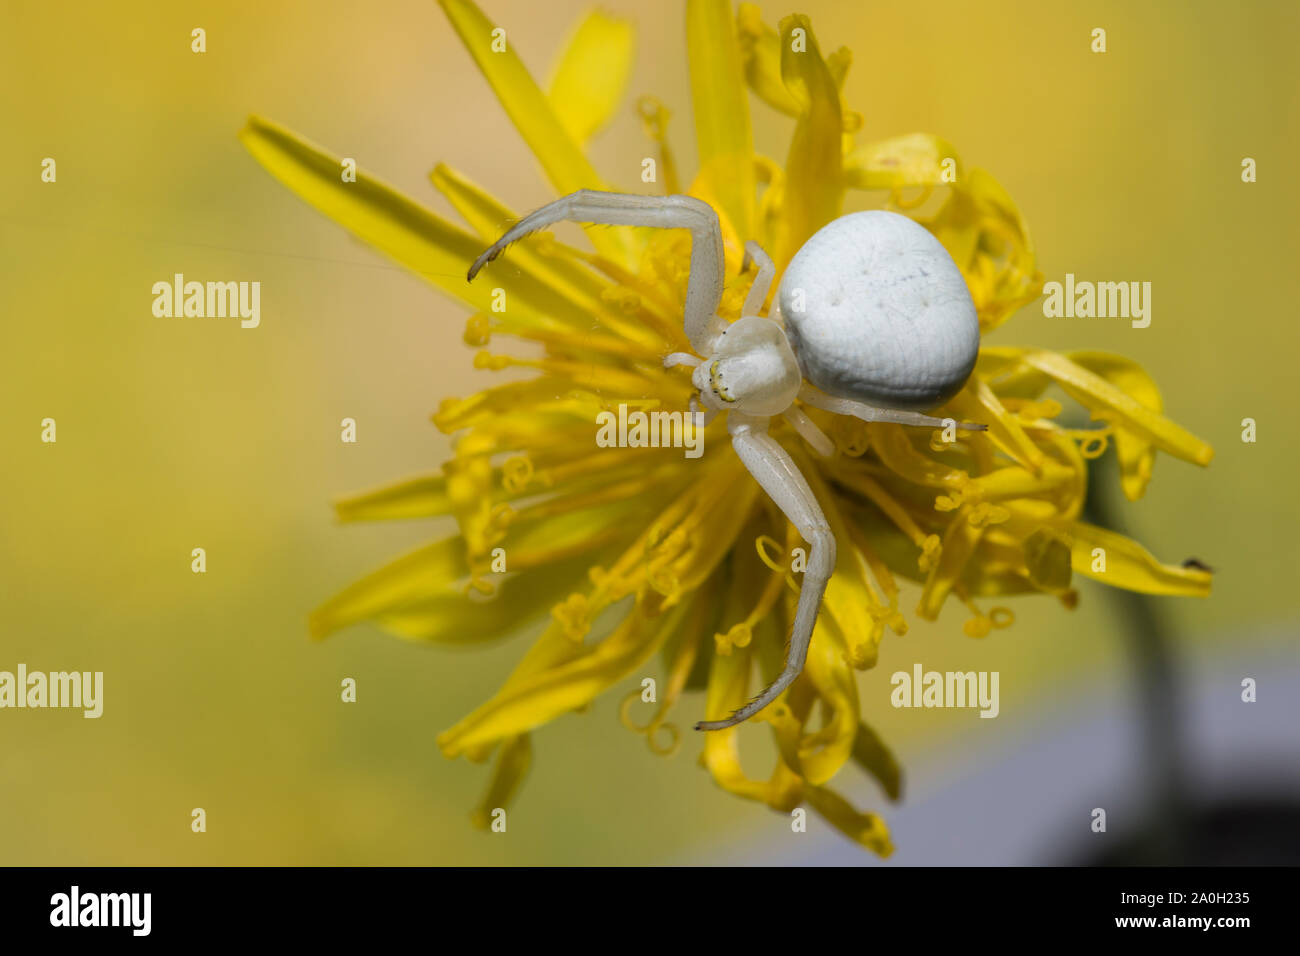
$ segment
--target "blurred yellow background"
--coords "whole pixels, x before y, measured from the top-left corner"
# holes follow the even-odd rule
[[[315,644],[307,638],[306,614],[345,584],[445,527],[418,522],[338,527],[328,503],[339,495],[437,467],[449,445],[427,420],[441,399],[486,385],[461,340],[465,313],[300,202],[252,161],[235,137],[250,112],[281,122],[449,215],[426,175],[443,160],[523,212],[553,197],[534,163],[434,2],[58,3],[8,0],[0,42],[4,115],[0,383],[0,491],[0,668],[105,671],[105,716],[92,722],[71,711],[0,711],[0,864],[658,863],[725,843],[770,841],[786,822],[716,790],[688,744],[671,760],[657,757],[617,723],[618,690],[536,734],[534,768],[502,838],[468,826],[487,770],[440,757],[433,737],[490,694],[522,649],[518,642],[468,654],[411,645],[364,626]],[[1027,216],[1046,277],[1151,281],[1154,320],[1142,331],[1117,321],[1049,319],[1033,304],[992,335],[990,342],[1118,351],[1143,363],[1162,387],[1168,415],[1217,448],[1208,471],[1161,456],[1146,499],[1123,509],[1128,529],[1165,562],[1195,555],[1218,571],[1209,601],[1167,601],[1180,642],[1204,650],[1297,617],[1295,394],[1300,86],[1294,81],[1300,5],[1286,3],[820,2],[761,3],[765,20],[806,11],[823,50],[853,49],[845,99],[867,119],[859,142],[917,130],[938,133],[1000,180]],[[1081,675],[1123,675],[1127,659],[1101,589],[1086,583],[1073,615],[1048,598],[1014,602],[1018,624],[979,643],[962,636],[958,610],[883,644],[880,665],[862,677],[864,713],[901,755],[1029,721]],[[611,0],[601,6],[637,22],[638,54],[627,106],[591,146],[595,164],[615,187],[639,189],[640,159],[649,152],[631,101],[652,92],[675,113],[669,131],[684,171],[695,167],[682,9],[676,4]],[[888,706],[888,673],[914,662],[1002,671],[1002,720],[982,723],[963,711],[896,711]],[[180,271],[192,279],[261,281],[261,328],[244,331],[235,320],[154,318],[151,285]],[[534,75],[544,80],[586,0],[485,0]],[[791,122],[753,102],[758,149],[783,161]],[[850,792],[890,817],[883,797],[859,781]],[[359,443],[339,442],[341,418],[358,420]],[[358,703],[339,703],[342,678],[357,678]],[[1089,52],[1092,28],[1107,29],[1108,53]],[[58,444],[39,441],[43,418],[58,420]],[[190,573],[192,548],[207,549],[208,573]],[[190,52],[191,28],[206,28],[208,53]],[[1258,420],[1258,443],[1241,443],[1242,418]],[[57,184],[40,182],[42,158],[57,159]],[[207,810],[207,833],[190,832],[191,808]],[[1240,182],[1245,156],[1258,160],[1258,183]],[[674,715],[685,725],[702,705],[694,695]]]

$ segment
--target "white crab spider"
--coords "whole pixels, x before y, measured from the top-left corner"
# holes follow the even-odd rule
[[[719,730],[745,721],[776,699],[801,674],[824,592],[836,562],[836,541],[813,493],[787,452],[767,432],[771,416],[782,415],[821,456],[833,454],[832,441],[794,404],[796,398],[812,407],[869,421],[940,427],[954,423],[920,413],[946,402],[962,388],[973,369],[979,349],[979,327],[974,305],[961,273],[942,245],[924,228],[904,216],[884,211],[859,212],[838,218],[813,235],[789,262],[768,317],[759,316],[776,272],[771,258],[753,241],[746,243],[745,265],[759,265],[739,319],[730,323],[716,314],[724,286],[724,252],[718,216],[707,203],[681,194],[659,197],[580,190],[526,215],[474,261],[467,274],[469,280],[514,241],[561,221],[596,224],[689,229],[692,237],[690,269],[684,309],[684,330],[695,353],[668,354],[664,366],[693,366],[692,380],[710,417],[725,410],[733,447],[745,467],[811,546],[782,673],[759,695],[726,719],[697,723],[696,730]],[[985,425],[964,424],[957,427],[983,430]]]

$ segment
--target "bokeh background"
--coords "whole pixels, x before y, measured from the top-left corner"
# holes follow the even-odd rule
[[[0,18],[0,93],[6,130],[0,156],[0,668],[104,670],[105,714],[96,722],[67,711],[0,711],[0,864],[198,864],[637,863],[822,860],[878,864],[823,830],[795,838],[786,818],[721,793],[695,763],[692,740],[671,760],[655,756],[617,721],[617,691],[535,735],[535,767],[501,837],[468,826],[487,768],[441,758],[433,737],[490,694],[523,648],[516,642],[466,654],[412,645],[363,626],[316,644],[307,638],[307,612],[362,573],[446,529],[432,521],[338,527],[328,503],[336,496],[437,467],[449,445],[427,419],[442,398],[478,390],[491,373],[472,371],[461,308],[359,244],[281,187],[246,154],[235,135],[254,111],[288,126],[448,214],[426,176],[443,160],[524,211],[553,198],[539,171],[434,2],[104,3],[6,0]],[[919,130],[939,134],[1000,179],[1027,216],[1046,276],[1152,281],[1153,323],[1141,331],[1116,321],[1047,319],[1033,304],[993,334],[992,342],[1119,351],[1142,362],[1162,386],[1168,414],[1217,448],[1209,470],[1161,457],[1145,501],[1116,506],[1126,528],[1165,562],[1195,556],[1217,570],[1211,599],[1156,601],[1186,676],[1185,719],[1199,781],[1227,792],[1298,792],[1297,534],[1295,394],[1300,86],[1294,81],[1300,5],[1269,2],[867,2],[760,2],[766,20],[808,12],[822,48],[854,50],[845,98],[867,118],[861,141]],[[887,864],[1080,860],[1137,823],[1145,777],[1123,608],[1086,580],[1073,614],[1047,598],[1014,602],[1017,624],[980,642],[962,636],[958,611],[884,643],[878,668],[861,676],[865,716],[894,747],[909,773],[901,807],[846,768],[838,785],[894,823],[898,854]],[[635,188],[646,147],[631,97],[653,92],[675,113],[669,131],[683,169],[694,169],[683,13],[677,3],[607,0],[602,7],[636,21],[639,49],[627,106],[590,147],[596,165],[614,185]],[[889,674],[919,659],[928,667],[1001,671],[1001,717],[888,707]],[[262,323],[152,317],[150,286],[178,271],[192,278],[262,282]],[[546,78],[586,0],[485,0],[535,77]],[[791,121],[753,105],[758,149],[783,159]],[[1088,834],[1089,809],[1113,805],[1111,838]],[[1238,702],[1244,676],[1260,679],[1260,703]],[[358,444],[339,442],[340,418],[359,422]],[[358,680],[358,703],[339,703],[341,678]],[[208,573],[190,573],[191,548],[207,548]],[[57,445],[39,442],[42,418],[58,420]],[[1092,28],[1108,30],[1108,53],[1089,52]],[[58,183],[39,182],[44,156],[57,158]],[[190,53],[194,26],[207,29],[208,53]],[[1244,156],[1258,160],[1258,183],[1240,182]],[[1240,441],[1242,418],[1258,420],[1258,443]],[[206,808],[207,833],[190,832],[192,807]],[[702,704],[690,696],[675,715],[685,724]]]

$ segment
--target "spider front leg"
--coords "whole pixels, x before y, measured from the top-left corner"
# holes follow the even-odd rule
[[[799,596],[783,672],[761,693],[726,719],[696,723],[696,730],[720,730],[743,722],[773,702],[802,672],[825,590],[836,562],[836,541],[810,487],[787,452],[767,434],[768,419],[751,417],[732,412],[728,421],[734,450],[750,473],[810,545],[810,552]]]
[[[814,450],[820,457],[829,458],[833,456],[835,447],[831,439],[800,409],[792,404],[783,414],[783,418],[792,425],[799,434]]]
[[[685,366],[693,368],[698,367],[702,361],[699,357],[683,352],[674,352],[665,357],[663,364],[665,368],[671,368],[679,366]]]
[[[684,195],[654,196],[605,192],[583,189],[547,204],[520,220],[477,258],[469,269],[467,279],[472,281],[485,264],[497,258],[507,246],[535,232],[562,221],[593,224],[689,229],[692,235],[690,269],[684,309],[684,329],[692,346],[699,355],[711,355],[714,341],[728,324],[716,315],[724,286],[725,262],[720,223],[716,213],[706,202]]]
[[[747,294],[742,311],[743,316],[758,315],[766,299],[777,269],[772,259],[756,241],[750,240],[745,243],[745,253],[742,265],[742,271],[752,263],[758,264],[758,272]]]

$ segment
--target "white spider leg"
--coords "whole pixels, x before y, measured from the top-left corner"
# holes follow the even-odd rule
[[[715,211],[705,202],[685,195],[647,196],[582,189],[545,205],[520,220],[477,258],[467,272],[471,282],[486,263],[495,259],[512,243],[532,233],[564,220],[582,223],[689,229],[692,235],[690,270],[684,310],[684,328],[693,348],[702,355],[711,354],[714,339],[728,324],[715,315],[724,288],[725,260],[719,220]]]
[[[693,367],[698,367],[702,361],[699,357],[683,352],[674,352],[665,357],[663,364],[665,368],[670,368],[683,365]]]
[[[742,311],[742,316],[757,316],[761,310],[771,286],[776,270],[774,262],[756,241],[750,240],[745,243],[745,253],[742,270],[747,268],[752,261],[758,264],[758,272],[747,294]]]
[[[792,405],[782,414],[786,421],[793,426],[800,435],[813,449],[820,456],[830,458],[834,452],[834,445],[830,438],[800,409],[796,405]]]
[[[710,424],[719,413],[719,409],[712,409],[703,413],[702,425],[706,427]],[[689,401],[689,410],[693,415],[701,413],[700,405],[696,397],[692,395]]]
[[[788,454],[766,431],[768,419],[754,418],[733,413],[728,422],[734,449],[748,470],[810,545],[810,552],[799,596],[786,659],[782,672],[763,692],[726,719],[700,722],[695,727],[699,730],[718,730],[733,726],[748,719],[774,701],[802,672],[825,589],[836,562],[836,541],[810,487]]]
[[[945,428],[951,420],[958,429],[977,431],[987,430],[988,425],[975,423],[958,423],[951,419],[944,419],[904,410],[882,408],[851,400],[829,396],[806,384],[798,392],[798,398],[811,406],[834,413],[852,416],[867,422],[888,422],[906,425]]]

